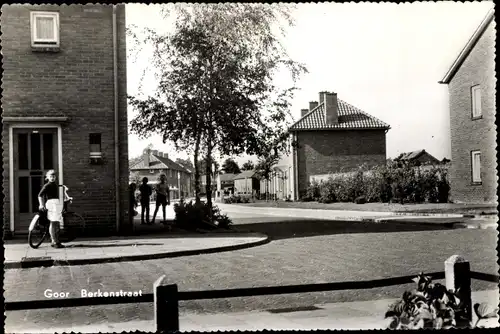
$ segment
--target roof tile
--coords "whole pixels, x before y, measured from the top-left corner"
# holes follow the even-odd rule
[[[350,129],[387,129],[391,128],[388,124],[370,115],[342,100],[338,99],[338,124],[326,124],[325,108],[323,103],[305,115],[289,128],[291,130],[305,130]]]

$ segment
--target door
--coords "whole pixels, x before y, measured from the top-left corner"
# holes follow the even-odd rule
[[[14,192],[14,231],[17,233],[27,233],[30,221],[34,214],[38,209],[38,194],[44,183],[45,173],[51,169],[55,169],[57,174],[57,129],[14,128],[13,134]]]

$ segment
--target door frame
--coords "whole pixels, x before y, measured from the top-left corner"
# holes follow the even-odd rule
[[[58,179],[60,184],[63,184],[63,171],[62,148],[62,127],[60,124],[50,123],[23,123],[21,124],[11,124],[9,127],[9,188],[10,210],[10,229],[11,233],[15,232],[15,211],[14,181],[14,167],[13,163],[14,145],[14,137],[13,133],[15,128],[31,128],[35,129],[40,128],[53,128],[57,129],[57,152],[58,156],[56,168],[58,171]],[[62,189],[61,187],[59,196],[62,198]]]

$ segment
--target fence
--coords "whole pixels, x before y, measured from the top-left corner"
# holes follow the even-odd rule
[[[154,303],[154,312],[156,331],[179,331],[179,301],[228,298],[288,294],[346,290],[368,289],[413,283],[414,275],[366,281],[353,281],[315,284],[249,288],[242,288],[219,290],[191,291],[178,291],[177,285],[167,283],[165,274],[154,283],[153,288],[154,293],[145,294],[135,297],[107,297],[73,298],[69,299],[5,302],[5,311],[87,306],[134,303]],[[433,279],[446,279],[446,288],[455,291],[460,288],[465,297],[464,300],[467,306],[469,321],[472,321],[471,278],[495,283],[499,283],[499,276],[471,271],[469,262],[460,256],[454,255],[444,262],[445,271],[441,272],[425,273]]]

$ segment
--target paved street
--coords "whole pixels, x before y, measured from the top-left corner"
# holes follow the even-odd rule
[[[233,213],[229,215],[234,218],[238,228],[266,230],[273,239],[271,243],[258,247],[236,251],[169,259],[81,266],[23,269],[5,271],[5,297],[7,301],[43,299],[45,289],[69,292],[71,297],[80,297],[80,289],[110,291],[120,290],[151,292],[153,283],[159,276],[166,274],[170,281],[179,285],[179,291],[329,282],[353,280],[366,280],[405,275],[421,272],[442,271],[444,260],[454,254],[461,254],[471,261],[472,270],[494,274],[498,273],[495,247],[498,233],[491,229],[450,229],[384,224],[364,224],[356,222],[333,222],[309,220],[302,218],[261,216],[253,218],[249,213]],[[378,289],[214,300],[181,302],[180,306],[183,317],[195,313],[258,311],[287,307],[308,306],[316,304],[337,302],[397,298],[409,286],[398,286]],[[153,316],[153,304],[116,305],[55,310],[36,310],[8,312],[6,322],[7,326],[22,322],[27,328],[46,327],[56,323],[60,326],[79,325],[137,320],[151,320]],[[473,290],[486,290],[496,288],[496,284],[473,281]],[[318,232],[318,226],[311,230],[312,224],[322,224]],[[283,226],[282,220],[287,220],[289,225]]]

